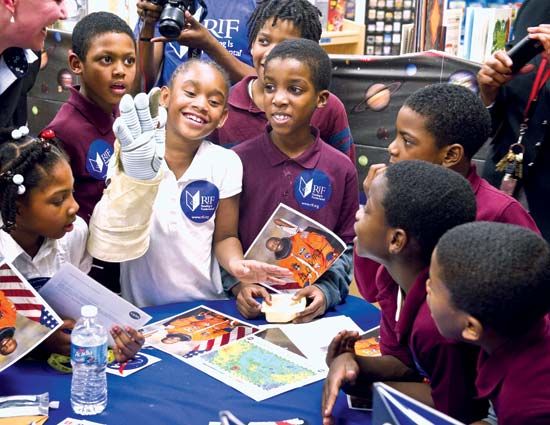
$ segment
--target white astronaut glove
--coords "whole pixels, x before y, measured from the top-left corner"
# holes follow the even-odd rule
[[[140,93],[133,98],[127,94],[122,97],[119,107],[120,115],[113,124],[113,131],[119,141],[121,150],[120,156],[124,172],[131,177],[142,180],[150,180],[156,176],[163,161],[165,149],[165,128],[167,116],[165,108],[159,106],[160,88],[153,88],[148,94]]]

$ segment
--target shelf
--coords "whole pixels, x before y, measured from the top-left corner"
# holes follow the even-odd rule
[[[348,20],[344,20],[343,29],[342,31],[326,31],[322,33],[320,43],[327,53],[332,54],[357,54],[362,55],[364,54],[365,32],[365,25],[356,23]]]

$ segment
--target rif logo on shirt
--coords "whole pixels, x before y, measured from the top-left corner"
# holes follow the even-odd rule
[[[107,173],[108,163],[113,153],[113,148],[107,141],[100,139],[96,139],[91,144],[88,150],[86,164],[86,168],[89,174],[94,178],[100,180],[105,180]]]
[[[187,217],[192,221],[198,223],[202,223],[208,221],[214,214],[217,208],[219,201],[219,189],[213,184],[204,180],[200,180],[189,183],[181,193],[180,202],[182,210]]]
[[[294,194],[296,200],[300,206],[307,210],[314,211],[321,209],[327,204],[330,199],[332,192],[332,186],[329,178],[323,171],[313,169],[315,170],[307,170],[298,175],[294,183]]]

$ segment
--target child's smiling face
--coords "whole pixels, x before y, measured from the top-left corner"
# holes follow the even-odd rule
[[[167,126],[167,142],[171,135],[183,140],[200,142],[217,128],[222,126],[227,116],[226,100],[228,96],[227,85],[221,73],[211,65],[198,62],[189,65],[186,69],[177,74],[170,88],[166,87],[162,88],[162,103],[167,106],[168,117]]]

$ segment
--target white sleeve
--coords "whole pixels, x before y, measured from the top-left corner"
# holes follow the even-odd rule
[[[219,155],[220,162],[218,162],[219,166],[223,166],[223,173],[219,181],[220,199],[229,198],[240,193],[242,190],[243,168],[242,163],[238,155],[233,151],[228,149],[222,148],[224,153]]]

